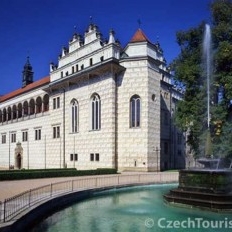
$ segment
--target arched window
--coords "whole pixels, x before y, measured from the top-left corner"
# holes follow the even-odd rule
[[[3,119],[2,109],[1,111],[0,109],[0,123],[2,123]]]
[[[17,109],[18,107],[18,118],[22,118],[23,110],[23,108],[22,103],[19,103]]]
[[[3,110],[3,122],[6,122],[7,118],[7,112],[5,107]]]
[[[71,127],[70,129],[71,133],[77,133],[79,129],[79,105],[77,101],[78,100],[73,99],[71,102],[70,109],[70,121]]]
[[[35,100],[33,99],[31,99],[29,103],[29,110],[30,110],[29,114],[31,115],[35,114]]]
[[[13,120],[17,118],[17,106],[15,105],[13,105],[13,110],[12,114],[13,112],[12,117],[13,115]]]
[[[94,130],[99,130],[101,127],[101,102],[100,98],[98,94],[94,94],[91,98],[91,129]]]
[[[36,108],[35,106],[36,113],[41,113],[42,111],[42,98],[41,97],[37,97],[36,100]]]
[[[8,115],[7,118],[8,121],[12,120],[12,111],[11,107],[8,107],[7,114]]]
[[[140,118],[141,112],[140,112],[141,110],[141,101],[139,96],[137,95],[133,95],[130,100],[130,127],[140,127],[141,121],[141,116]]]
[[[43,101],[43,111],[45,112],[49,110],[49,96],[47,93],[45,96],[44,94]]]

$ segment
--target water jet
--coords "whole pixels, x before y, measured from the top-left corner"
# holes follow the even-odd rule
[[[203,44],[204,52],[207,86],[207,126],[205,148],[205,156],[197,160],[197,162],[204,166],[200,168],[194,168],[182,170],[179,171],[179,184],[176,189],[172,189],[169,193],[164,195],[163,197],[165,201],[170,204],[188,207],[195,207],[217,212],[226,211],[232,212],[232,161],[225,158],[214,158],[212,154],[212,142],[210,130],[210,124],[211,120],[210,115],[210,89],[211,67],[211,35],[210,26],[206,24]]]

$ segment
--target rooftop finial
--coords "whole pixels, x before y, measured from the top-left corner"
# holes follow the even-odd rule
[[[141,28],[141,23],[142,25],[140,18],[137,20],[139,28]]]
[[[157,34],[156,39],[157,40],[156,44],[159,48],[160,45],[159,40],[159,36]]]
[[[90,24],[93,24],[93,18],[94,17],[90,16]]]
[[[27,62],[29,62],[30,54],[29,50],[27,50]]]

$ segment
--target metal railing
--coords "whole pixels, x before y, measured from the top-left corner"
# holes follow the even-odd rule
[[[3,216],[2,211],[3,213],[2,206],[2,202],[0,200],[0,224],[2,221],[2,217],[3,219],[2,214]]]
[[[160,173],[131,174],[125,174],[102,176],[92,176],[74,179],[61,182],[54,183],[29,190],[17,195],[10,198],[5,199],[4,202],[0,202],[0,223],[11,221],[15,217],[23,211],[33,206],[51,198],[83,190],[105,187],[114,187],[118,186],[135,184],[158,183],[166,183],[177,182],[179,174],[178,172],[169,172],[165,173],[160,172]]]

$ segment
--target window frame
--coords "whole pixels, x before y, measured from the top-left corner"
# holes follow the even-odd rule
[[[95,93],[95,94],[92,95],[90,103],[91,117],[91,130],[93,131],[100,130],[101,128],[101,99],[99,95]]]
[[[94,153],[90,153],[90,161],[93,162],[94,160]]]
[[[79,102],[75,99],[73,99],[70,104],[70,132],[73,133],[78,133],[79,131]]]
[[[60,107],[60,97],[54,97],[53,100],[53,110],[61,108]]]
[[[100,154],[99,153],[95,153],[95,161],[100,161]]]
[[[28,131],[22,131],[22,142],[27,142],[28,140]]]
[[[11,143],[16,143],[16,132],[12,132],[11,135]]]
[[[53,139],[55,139],[60,138],[60,126],[53,126]]]
[[[35,129],[35,140],[37,141],[41,140],[41,135],[42,133],[41,128],[37,128],[39,129]]]
[[[2,138],[1,142],[2,144],[6,144],[6,134],[2,134]]]
[[[141,126],[141,99],[139,95],[136,94],[134,95],[130,98],[130,128],[140,128]]]

